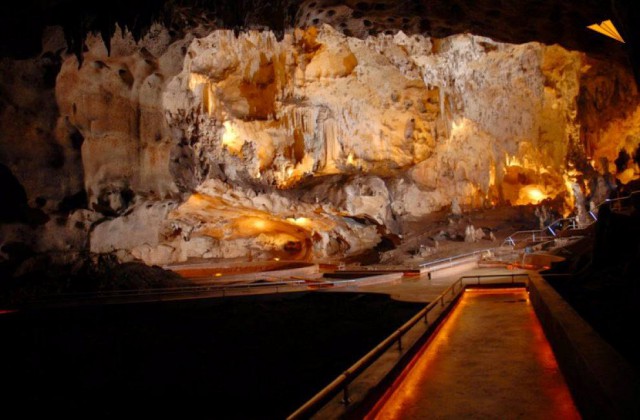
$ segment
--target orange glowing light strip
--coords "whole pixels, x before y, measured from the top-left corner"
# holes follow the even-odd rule
[[[526,292],[526,288],[517,286],[519,287],[489,287],[481,288],[467,287],[464,292],[479,293],[488,293],[486,294],[495,293],[511,293]]]
[[[451,310],[439,324],[419,350],[413,357],[371,410],[365,417],[365,420],[374,420],[380,412],[401,388],[409,389],[415,392],[418,385],[414,383],[406,387],[400,387],[405,382],[416,382],[418,377],[422,375],[431,364],[431,360],[436,356],[437,350],[445,344],[456,322],[455,321],[460,315],[460,309],[463,299],[459,299],[452,308]],[[410,375],[415,368],[419,373]]]

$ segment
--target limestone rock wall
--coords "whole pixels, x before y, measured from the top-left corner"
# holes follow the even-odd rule
[[[315,29],[288,34],[279,43],[271,32],[247,32],[236,37],[231,31],[218,31],[193,43],[186,56],[183,70],[169,85],[163,99],[169,124],[182,134],[184,144],[198,143],[196,156],[206,155],[212,164],[225,162],[224,174],[233,182],[255,182],[269,187],[290,188],[306,176],[317,176],[339,173],[359,173],[392,174],[394,170],[408,167],[423,159],[434,142],[434,123],[439,115],[439,108],[430,103],[437,101],[438,89],[425,86],[417,73],[406,74],[368,47],[364,41],[346,38],[326,25],[318,34]]]
[[[622,150],[632,157],[636,155],[640,141],[640,109],[638,105],[638,94],[636,85],[632,81],[632,75],[615,66],[608,67],[587,61],[585,70],[581,78],[581,89],[579,97],[579,119],[581,123],[581,134],[586,154],[592,161],[593,166],[601,172],[608,170],[613,173],[618,173],[618,177],[625,183],[637,176],[637,162],[630,160],[625,167],[617,168],[615,162]]]
[[[138,45],[132,41],[130,34],[120,32],[112,42],[112,51],[109,55],[100,38],[94,37],[87,39],[88,48],[81,66],[75,56],[67,58],[63,64],[56,84],[56,94],[60,115],[59,124],[79,132],[85,140],[82,144],[82,160],[85,173],[84,184],[88,197],[90,207],[100,211],[121,212],[127,208],[134,195],[139,194],[158,199],[176,195],[177,188],[170,171],[170,156],[174,141],[166,123],[161,105],[161,97],[165,86],[178,69],[176,64],[182,61],[184,45],[188,45],[190,38],[171,43],[165,29],[159,28]]]
[[[515,46],[468,34],[439,39],[401,33],[354,38],[326,26],[288,32],[279,40],[270,31],[193,30],[178,40],[158,25],[139,43],[124,31],[117,32],[109,54],[99,37],[90,37],[81,64],[75,56],[62,56],[57,77],[46,86],[40,75],[43,60],[0,63],[7,75],[24,72],[22,79],[1,84],[9,99],[2,102],[2,162],[25,188],[29,203],[52,215],[72,193],[86,192],[86,209],[70,211],[42,223],[44,237],[37,249],[83,248],[95,252],[116,252],[123,258],[138,258],[150,263],[164,263],[192,258],[336,258],[373,248],[387,233],[402,233],[402,224],[449,206],[475,207],[499,203],[526,204],[556,197],[571,197],[570,189],[587,183],[580,176],[585,170],[624,172],[629,180],[639,176],[633,159],[622,168],[611,164],[622,149],[632,156],[640,144],[638,95],[631,75],[625,70],[559,47],[530,43]],[[30,172],[37,160],[52,160],[51,168]],[[54,233],[70,224],[76,227],[72,237]],[[26,236],[21,227],[4,236],[16,240]]]

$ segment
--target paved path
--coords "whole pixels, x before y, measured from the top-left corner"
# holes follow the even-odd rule
[[[476,275],[499,275],[522,274],[527,272],[519,269],[511,270],[503,268],[472,268],[468,265],[444,270],[432,274],[431,278],[426,274],[414,277],[405,277],[398,281],[390,283],[374,285],[366,285],[355,288],[346,288],[331,290],[332,292],[345,291],[353,291],[388,294],[394,299],[401,301],[418,302],[429,303],[433,301],[449,287],[453,283],[463,276]],[[508,280],[496,278],[496,280],[504,282]]]
[[[397,381],[369,417],[377,419],[546,419],[575,419],[579,416],[554,356],[531,306],[525,289],[486,290],[467,291],[435,337],[420,351],[408,369]]]

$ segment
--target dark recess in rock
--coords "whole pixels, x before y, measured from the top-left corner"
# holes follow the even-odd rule
[[[61,68],[62,60],[59,54],[55,54],[48,52],[42,55],[42,65],[44,70],[43,75],[43,82],[44,88],[49,89],[53,89],[55,86],[56,78]]]
[[[59,203],[58,208],[59,212],[68,213],[74,210],[79,209],[87,208],[88,206],[87,194],[84,189],[74,194],[64,197],[62,201]]]
[[[73,149],[77,150],[81,150],[82,145],[84,141],[84,138],[78,129],[73,128],[73,131],[70,133],[69,138],[70,138]]]
[[[0,223],[24,223],[32,226],[44,224],[50,219],[41,209],[34,209],[29,207],[25,190],[18,180],[6,166],[0,163],[0,204]]]
[[[616,158],[614,162],[616,166],[617,170],[618,173],[624,171],[627,167],[628,162],[630,161],[630,157],[628,153],[627,153],[625,149],[622,149],[619,153],[617,158]]]
[[[23,242],[12,241],[3,245],[0,250],[9,257],[7,260],[0,263],[0,279],[4,281],[0,281],[0,298],[1,300],[4,289],[13,285],[8,280],[16,269],[26,260],[36,255],[35,251],[27,244]]]
[[[62,146],[56,143],[51,143],[51,152],[48,163],[52,168],[57,169],[64,167],[65,159],[64,150]]]

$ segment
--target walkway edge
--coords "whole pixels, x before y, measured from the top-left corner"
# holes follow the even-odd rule
[[[537,272],[529,272],[530,276],[529,289],[531,302],[570,388],[577,406],[584,418],[606,419],[640,419],[640,381],[632,366],[607,343],[599,335]]]
[[[459,291],[445,300],[442,294],[442,305],[437,305],[435,310],[428,315],[429,323],[420,322],[404,335],[402,348],[400,349],[395,346],[390,347],[355,380],[349,386],[349,404],[343,404],[343,394],[339,393],[332,398],[317,412],[312,414],[310,418],[317,419],[361,419],[366,415],[402,371],[411,361],[415,355],[438,328],[457,303],[464,290],[463,286]],[[292,420],[300,418],[308,418],[306,415],[298,416],[295,413],[287,419]]]

